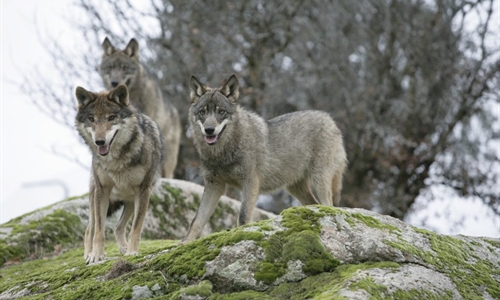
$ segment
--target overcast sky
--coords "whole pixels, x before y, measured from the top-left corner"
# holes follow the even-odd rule
[[[84,156],[89,156],[72,129],[59,125],[33,105],[33,101],[43,101],[43,99],[31,99],[20,91],[17,84],[21,82],[23,72],[29,72],[36,65],[46,65],[47,75],[51,72],[48,58],[37,35],[35,24],[39,24],[38,30],[50,30],[52,34],[60,39],[63,46],[65,38],[70,36],[67,23],[62,17],[65,7],[71,1],[6,1],[2,0],[1,15],[1,112],[1,193],[0,224],[14,217],[63,199],[66,193],[73,195],[87,193],[88,185],[88,171],[67,159],[56,157],[53,149],[66,149],[71,148],[80,149]]]
[[[41,101],[45,99],[31,99],[21,92],[15,83],[21,82],[22,74],[31,70],[36,66],[43,68],[45,76],[57,76],[37,35],[37,31],[47,31],[59,40],[62,47],[72,45],[72,29],[62,16],[71,14],[70,1],[59,0],[45,1],[28,0],[16,1],[1,1],[1,97],[0,101],[1,121],[1,148],[0,152],[1,184],[0,223],[4,223],[15,217],[61,200],[67,195],[72,196],[87,193],[88,185],[89,171],[66,158],[56,157],[53,149],[78,153],[80,159],[90,164],[90,154],[79,140],[75,130],[58,124],[34,106],[33,101]],[[448,234],[460,234],[482,236],[500,237],[500,217],[494,216],[478,201],[465,201],[451,198],[445,201],[434,202],[427,206],[419,208],[418,212],[410,216],[406,221],[417,226],[426,225],[429,229]],[[455,225],[465,219],[463,228]],[[74,83],[75,87],[80,84]]]

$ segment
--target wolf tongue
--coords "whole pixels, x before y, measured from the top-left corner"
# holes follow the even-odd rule
[[[205,141],[209,144],[213,143],[217,140],[217,136],[215,135],[213,136],[205,136]]]
[[[108,153],[109,151],[109,145],[104,145],[106,146],[98,146],[98,148],[99,154],[104,155]]]

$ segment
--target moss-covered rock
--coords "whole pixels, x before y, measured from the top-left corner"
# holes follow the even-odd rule
[[[0,226],[0,265],[9,260],[17,261],[27,258],[37,258],[46,256],[65,248],[80,244],[89,218],[88,193],[77,197],[72,197],[51,205],[16,218]],[[202,186],[189,182],[171,179],[164,179],[160,183],[151,198],[143,229],[142,237],[148,239],[181,239],[186,235],[191,221],[195,216],[203,190]],[[235,227],[239,211],[240,202],[223,196],[220,200],[215,212],[203,230],[204,235]],[[121,209],[106,220],[106,236],[108,240],[114,240],[113,229],[116,224],[121,213]],[[261,220],[275,217],[274,215],[256,208],[253,215],[254,220]]]
[[[107,261],[87,267],[82,257],[82,246],[65,251],[56,256],[13,264],[0,269],[0,300],[21,297],[28,299],[139,299],[146,298],[169,299],[500,299],[500,243],[498,239],[440,235],[410,226],[398,220],[361,209],[343,209],[319,206],[289,208],[278,217],[211,234],[184,245],[177,245],[177,241],[165,240],[146,240],[141,241],[140,255],[133,257],[121,256],[114,240],[106,244]]]
[[[28,257],[33,258],[41,258],[54,253],[60,252],[63,247],[69,247],[77,245],[81,242],[84,232],[83,226],[79,217],[75,215],[62,210],[55,210],[50,214],[45,216],[38,220],[34,220],[27,223],[10,222],[6,225],[11,228],[7,237],[0,240],[0,263],[2,264],[8,260],[20,260]]]

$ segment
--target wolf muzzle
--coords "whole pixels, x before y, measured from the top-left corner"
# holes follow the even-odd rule
[[[218,134],[213,134],[216,132],[216,128],[214,127],[206,127],[204,128],[205,136],[205,140],[208,145],[215,145],[218,141],[220,137],[224,131],[226,127],[226,124],[224,124],[224,125]]]

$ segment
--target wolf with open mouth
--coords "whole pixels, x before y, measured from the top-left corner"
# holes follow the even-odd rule
[[[193,142],[200,157],[202,174],[204,178],[205,188],[198,211],[183,242],[187,242],[197,238],[213,213],[219,199],[229,185],[241,190],[241,207],[238,221],[240,225],[251,222],[252,212],[259,194],[272,192],[284,188],[304,205],[319,204],[330,206],[339,204],[343,176],[347,163],[346,153],[343,144],[342,134],[328,113],[320,111],[301,111],[285,114],[266,121],[256,114],[245,109],[238,105],[239,91],[239,80],[233,75],[219,88],[211,88],[200,83],[196,77],[192,76],[190,82],[190,94],[191,104],[188,115]]]
[[[89,198],[90,206],[89,221],[84,240],[84,257],[89,264],[104,260],[104,222],[107,214],[120,207],[119,202],[124,206],[122,214],[114,232],[120,251],[126,255],[138,255],[140,237],[150,198],[153,187],[161,176],[162,167],[164,159],[165,147],[164,141],[158,125],[148,116],[139,112],[129,101],[129,93],[126,85],[120,85],[108,92],[90,92],[81,87],[76,87],[76,97],[78,101],[78,108],[75,124],[79,133],[91,151],[92,159]],[[127,222],[134,215],[128,241],[126,237]]]

